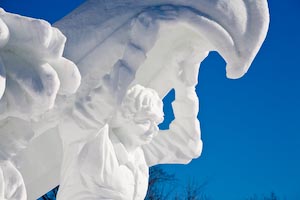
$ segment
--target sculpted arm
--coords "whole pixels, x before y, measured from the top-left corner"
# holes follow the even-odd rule
[[[154,137],[152,142],[143,146],[146,160],[148,165],[151,166],[164,163],[189,163],[191,160],[200,156],[202,149],[202,142],[200,136],[200,124],[197,118],[199,107],[199,101],[195,89],[198,79],[199,63],[195,63],[191,61],[189,62],[182,62],[175,66],[173,84],[175,91],[175,100],[172,104],[172,106],[175,118],[168,130],[162,130]]]
[[[200,138],[200,126],[199,122],[197,118],[198,110],[198,99],[194,87],[187,87],[184,91],[180,91],[176,93],[176,100],[172,104],[174,114],[176,117],[174,121],[170,125],[170,129],[168,130],[159,131],[158,135],[154,138],[152,142],[148,144],[143,146],[144,151],[146,159],[148,165],[151,166],[158,164],[167,163],[187,163],[191,161],[191,159],[196,158],[201,155],[202,147],[202,142]]]

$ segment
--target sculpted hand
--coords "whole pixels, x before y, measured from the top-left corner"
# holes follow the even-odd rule
[[[42,114],[53,107],[57,95],[68,95],[74,93],[77,89],[80,83],[80,74],[75,64],[61,56],[62,55],[66,38],[58,29],[51,27],[51,25],[45,21],[21,16],[5,12],[3,9],[0,9],[0,99],[0,119],[9,116],[14,116],[23,118],[35,118]]]

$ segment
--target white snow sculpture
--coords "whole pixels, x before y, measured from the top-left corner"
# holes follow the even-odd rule
[[[8,116],[13,116],[24,119],[33,118],[37,118],[53,107],[57,94],[66,95],[74,93],[77,89],[80,83],[80,75],[76,66],[72,61],[65,59],[62,55],[66,38],[57,28],[53,28],[50,24],[42,20],[28,18],[13,14],[7,13],[2,9],[0,12],[0,20],[1,36],[0,40],[1,72],[1,76],[5,81],[2,85],[1,94],[1,106],[0,115],[2,120]]]
[[[28,146],[31,140],[37,137],[38,132],[34,127],[33,123],[39,123],[54,106],[57,95],[69,95],[75,92],[79,86],[81,77],[76,65],[72,61],[65,59],[62,55],[66,38],[57,28],[53,28],[50,24],[44,21],[20,16],[6,12],[0,8],[0,98],[0,175],[0,199],[26,199],[26,192],[22,177],[16,168],[13,160],[20,151]]]
[[[163,112],[162,108],[163,104],[157,93],[151,89],[146,89],[138,84],[128,91],[119,109],[115,110],[115,107],[111,107],[114,112],[113,116],[104,127],[101,122],[91,121],[81,114],[88,112],[95,116],[101,116],[95,104],[94,110],[91,112],[87,111],[91,105],[87,104],[79,109],[76,114],[65,120],[59,127],[59,131],[62,137],[64,152],[64,156],[62,168],[62,174],[60,182],[60,187],[57,199],[137,199],[143,199],[146,195],[148,179],[148,169],[147,160],[145,160],[144,152],[141,146],[151,144],[152,139],[157,133],[159,129],[157,125],[163,121]],[[172,139],[170,134],[164,145],[172,147]],[[199,142],[199,136],[194,139]],[[90,121],[88,126],[84,122]],[[181,142],[182,147],[187,144]],[[90,103],[98,103],[91,100]]]
[[[200,62],[207,56],[209,51],[218,51],[227,63],[227,77],[238,78],[245,74],[258,51],[266,35],[269,21],[268,9],[266,0],[193,0],[189,1],[183,0],[90,0],[54,25],[68,38],[63,56],[76,64],[81,74],[81,84],[76,92],[80,79],[75,66],[61,56],[64,42],[59,31],[49,26],[32,25],[31,22],[45,24],[45,22],[21,17],[0,11],[0,56],[5,62],[1,66],[1,89],[5,91],[0,103],[2,109],[1,138],[3,130],[10,130],[19,119],[21,128],[28,136],[24,139],[18,128],[12,129],[17,137],[3,134],[18,141],[26,141],[24,147],[14,150],[14,156],[7,156],[1,159],[13,164],[8,165],[19,181],[23,176],[24,184],[19,184],[23,192],[26,186],[28,199],[35,199],[57,185],[61,184],[58,199],[144,199],[147,187],[148,167],[160,163],[186,163],[200,155],[202,147],[198,117],[198,100],[195,90]],[[37,83],[24,81],[26,90],[21,93],[9,84],[9,77],[13,81],[22,75],[30,71],[22,69],[19,76],[9,76],[19,71],[18,67],[22,61],[16,62],[20,58],[34,65],[41,66],[47,62],[50,67],[33,67],[29,69],[50,68],[57,78],[52,78],[49,85],[50,96],[36,90]],[[162,120],[162,111],[161,100],[173,87],[175,91],[175,100],[172,104],[175,117],[168,130],[156,132],[158,123]],[[35,99],[20,105],[13,103],[9,106],[10,101],[5,92],[23,97],[31,90]],[[48,80],[41,72],[40,80],[44,85]],[[67,65],[64,67],[56,67],[55,63]],[[46,40],[36,40],[32,38],[46,38]],[[8,64],[13,66],[8,73]],[[6,146],[0,143],[1,151]],[[6,168],[2,167],[4,174]]]

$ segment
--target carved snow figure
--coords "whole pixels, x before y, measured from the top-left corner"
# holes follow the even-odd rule
[[[77,199],[144,199],[147,187],[148,167],[160,163],[186,163],[200,155],[202,147],[198,118],[198,100],[195,90],[198,75],[199,65],[211,51],[218,51],[227,63],[226,71],[229,78],[239,78],[245,74],[263,42],[267,32],[269,20],[268,6],[266,0],[192,0],[188,1],[184,0],[89,0],[81,6],[61,20],[54,24],[54,28],[44,21],[24,17],[0,11],[0,107],[0,161],[0,198],[13,199],[14,191],[19,191],[17,199],[35,199],[61,183],[58,199],[62,200]],[[171,89],[175,89],[175,100],[172,104],[175,117],[168,130],[155,132],[163,117],[161,100]],[[11,145],[7,145],[6,141],[13,141]]]
[[[129,90],[122,103],[120,108],[115,111],[112,119],[103,127],[99,130],[99,122],[89,129],[69,119],[64,123],[62,123],[59,129],[62,137],[64,148],[64,160],[62,168],[62,176],[58,195],[58,199],[144,199],[147,190],[148,178],[148,166],[146,162],[142,146],[150,143],[152,139],[158,132],[158,124],[162,122],[163,118],[162,102],[158,95],[154,90],[144,88],[138,84]],[[88,109],[84,109],[76,112],[86,112]],[[172,143],[170,137],[169,140],[165,145]],[[94,114],[99,111],[95,109]],[[74,116],[70,118],[74,119]]]

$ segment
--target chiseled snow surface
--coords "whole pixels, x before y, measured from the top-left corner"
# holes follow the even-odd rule
[[[2,97],[0,103],[0,118],[17,117],[31,124],[31,129],[41,135],[32,141],[28,147],[15,157],[27,188],[29,199],[35,199],[59,183],[59,173],[62,153],[62,149],[58,131],[55,127],[65,115],[69,115],[71,109],[78,114],[74,117],[90,125],[97,121],[108,118],[109,106],[100,108],[94,103],[106,100],[107,105],[121,102],[128,87],[137,84],[152,88],[163,98],[173,87],[176,92],[176,98],[172,105],[176,117],[165,134],[174,133],[174,143],[164,146],[163,141],[169,140],[165,136],[153,138],[153,145],[143,146],[142,149],[148,166],[160,163],[186,163],[200,154],[202,147],[198,118],[198,101],[194,88],[197,83],[199,64],[207,56],[209,51],[218,51],[227,63],[226,71],[229,78],[239,78],[246,73],[266,36],[269,22],[267,0],[219,0],[215,1],[207,0],[143,0],[89,0],[66,17],[54,24],[55,29],[45,21],[22,17],[0,10],[0,93]],[[99,88],[106,84],[115,98],[98,95]],[[2,131],[14,123],[13,118],[0,125]],[[185,148],[180,146],[182,141],[186,142]],[[54,121],[54,125],[49,126],[49,121]],[[162,156],[170,150],[169,156]]]
[[[64,95],[68,95],[74,93],[77,89],[80,83],[80,74],[76,66],[72,61],[65,59],[62,55],[66,39],[64,35],[56,28],[51,27],[51,25],[45,21],[21,16],[5,12],[4,10],[0,10],[0,66],[1,80],[5,81],[1,85],[0,117],[4,118],[8,116],[13,116],[25,119],[37,118],[44,113],[53,107],[57,94]]]
[[[147,0],[143,1],[133,0],[118,0],[114,1],[100,0],[89,0],[62,20],[55,24],[68,38],[65,55],[77,63],[87,59],[88,55],[99,47],[104,45],[112,36],[117,39],[123,42],[131,37],[129,31],[122,31],[123,34],[117,37],[119,30],[123,30],[127,26],[134,26],[136,20],[142,19],[139,21],[147,27],[147,23],[155,24],[147,20],[160,21],[166,23],[182,21],[192,26],[200,34],[207,38],[212,45],[211,50],[216,50],[223,56],[227,63],[227,76],[230,78],[237,78],[242,76],[248,69],[260,47],[267,33],[269,18],[267,2],[263,0],[249,1],[251,0],[235,0],[231,1],[221,0],[216,1],[202,0],[193,0],[189,1],[181,0]],[[145,44],[148,37],[156,37],[151,33],[147,32],[147,37],[140,38]],[[77,51],[79,45],[83,47],[81,51]]]
[[[64,96],[75,93],[80,84],[81,77],[76,65],[71,61],[62,56],[66,39],[64,35],[56,28],[51,27],[49,23],[45,21],[21,16],[9,13],[0,8],[0,120],[0,195],[0,199],[12,199],[21,200],[26,199],[26,193],[22,177],[16,168],[18,165],[13,161],[21,150],[26,148],[35,134],[31,122],[38,121],[43,118],[43,115],[54,107],[55,102],[57,95]],[[33,155],[28,161],[38,158]],[[33,175],[36,171],[33,168],[30,173]],[[23,158],[18,160],[22,162],[27,159]]]

